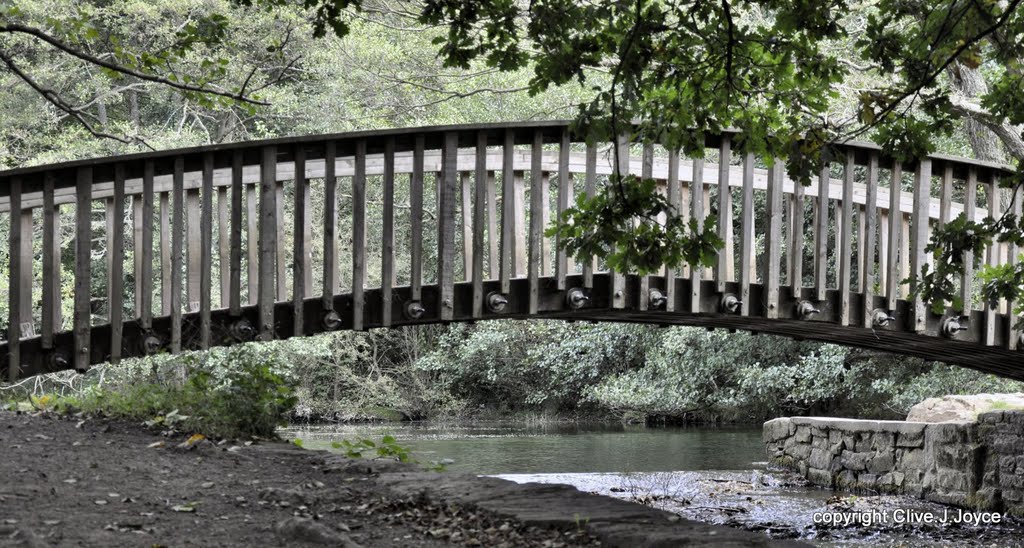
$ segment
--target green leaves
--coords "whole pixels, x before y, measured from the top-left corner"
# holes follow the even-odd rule
[[[348,458],[365,458],[366,453],[370,453],[379,458],[392,458],[401,462],[417,462],[412,458],[411,451],[407,447],[400,445],[392,435],[384,435],[378,444],[367,438],[358,439],[354,441],[346,440],[335,441],[331,443],[331,447],[342,451]]]
[[[575,256],[581,261],[588,261],[595,256],[603,257],[611,269],[645,274],[655,272],[664,265],[674,268],[683,264],[709,266],[713,263],[716,252],[723,244],[715,231],[715,217],[706,218],[702,231],[694,220],[687,224],[667,199],[656,191],[656,183],[653,179],[641,180],[633,175],[620,179],[615,177],[592,198],[578,196],[576,206],[565,210],[562,218],[545,232],[548,237],[556,236],[568,254]]]

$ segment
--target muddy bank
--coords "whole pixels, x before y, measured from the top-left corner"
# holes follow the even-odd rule
[[[279,443],[187,442],[184,435],[162,436],[135,424],[92,419],[66,419],[0,411],[0,509],[0,546],[112,545],[221,546],[250,545],[313,546],[560,546],[787,545],[759,534],[687,520],[661,510],[581,492],[567,486],[519,485],[502,480],[461,474],[423,472],[420,467],[391,462],[354,460]]]

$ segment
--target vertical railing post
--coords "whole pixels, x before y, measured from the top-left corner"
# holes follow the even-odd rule
[[[154,210],[154,174],[155,168],[152,161],[145,161],[143,171],[142,208],[142,241],[141,252],[143,256],[141,264],[141,271],[137,273],[140,279],[136,281],[142,288],[140,295],[140,321],[143,329],[148,330],[152,328],[153,306],[152,308],[153,290],[153,232]]]
[[[305,174],[306,166],[306,155],[304,145],[296,144],[293,150],[294,174],[293,215],[293,252],[292,275],[293,289],[292,294],[293,316],[293,336],[301,336],[305,334],[304,317],[304,300],[307,289],[307,272],[309,268],[307,253],[308,249],[306,227],[308,220],[308,209],[306,188],[308,185]]]
[[[443,137],[442,160],[443,177],[441,183],[438,221],[439,229],[438,252],[438,271],[437,280],[440,296],[440,320],[445,321],[453,320],[454,304],[454,295],[455,199],[457,180],[458,133],[448,132]]]
[[[180,353],[182,348],[182,308],[181,304],[183,259],[182,255],[184,230],[184,158],[179,156],[174,159],[173,186],[173,210],[171,216],[171,286],[169,304],[171,311],[172,328],[171,337],[171,353]]]
[[[864,256],[861,260],[861,290],[864,295],[863,320],[862,327],[867,328],[873,328],[873,319],[871,313],[874,309],[875,279],[874,273],[875,261],[877,210],[878,166],[878,153],[873,151],[869,153],[866,177],[866,197],[863,222],[865,230]]]
[[[595,145],[588,143],[586,148],[584,190],[585,195],[588,200],[594,198],[596,191],[596,173],[597,149]],[[597,257],[590,257],[583,263],[583,282],[585,288],[593,289],[593,275],[597,268]]]
[[[704,173],[704,157],[695,157],[692,161],[692,180],[690,189],[691,197],[692,218],[698,231],[703,231],[706,211],[704,206],[705,202]],[[690,312],[696,314],[702,313],[701,309],[703,268],[700,264],[691,265],[691,281]]]
[[[241,316],[241,273],[242,245],[243,177],[244,159],[241,151],[237,150],[233,154],[232,159],[231,178],[231,216],[230,239],[230,271],[229,300],[230,316],[235,317]]]
[[[898,290],[900,281],[899,262],[901,231],[901,196],[902,166],[899,161],[894,161],[890,177],[890,199],[888,215],[888,245],[886,277],[887,275],[886,286],[887,309],[891,311],[895,310],[898,297]]]
[[[41,345],[43,349],[53,349],[54,333],[60,330],[59,320],[60,296],[60,257],[59,208],[55,205],[54,192],[54,176],[52,172],[47,172],[44,176],[43,205],[43,272],[41,338]],[[12,204],[11,212],[15,211]]]
[[[570,149],[571,141],[568,127],[562,129],[559,145],[559,156],[556,203],[557,203],[555,224],[561,224],[563,215],[569,205],[569,195],[572,190],[572,177],[569,171]],[[560,233],[555,240],[555,266],[556,288],[561,291],[566,289],[566,279],[569,263],[566,252],[563,248]]]
[[[338,268],[336,259],[337,241],[337,201],[336,192],[337,188],[336,167],[336,142],[328,141],[325,145],[324,198],[324,237],[322,304],[322,308],[324,312],[334,311],[334,294],[337,286]]]
[[[83,371],[89,368],[91,349],[91,241],[92,237],[91,218],[93,172],[91,167],[82,167],[77,170],[76,193],[76,249],[74,295],[74,331],[75,353],[74,362],[76,370]]]
[[[515,209],[516,201],[514,197],[515,192],[514,169],[514,130],[506,129],[504,133],[504,139],[502,155],[502,205],[500,253],[501,257],[499,274],[501,293],[507,295],[510,291],[510,278],[515,276],[516,249],[515,220],[516,213]]]
[[[825,153],[822,168],[819,175],[817,200],[815,204],[816,213],[815,228],[815,300],[822,301],[826,300],[827,283],[829,208],[830,174],[830,154]]]
[[[212,152],[205,152],[203,157],[201,201],[200,228],[201,235],[200,244],[200,291],[199,296],[200,326],[200,348],[205,350],[211,346],[212,274],[213,267],[212,260],[213,204],[213,177],[214,157]]]
[[[410,269],[411,301],[420,302],[422,298],[422,273],[423,265],[422,250],[423,228],[423,197],[425,136],[419,133],[415,138],[413,157],[413,171],[410,178],[410,202],[411,262]]]
[[[926,260],[925,249],[929,235],[929,210],[931,195],[930,191],[932,174],[932,167],[930,158],[924,158],[919,161],[915,174],[914,199],[912,218],[913,225],[911,254],[912,262],[912,269],[910,276],[913,281],[911,289],[915,294],[912,299],[914,332],[923,333],[927,326],[927,307],[922,295],[916,292],[921,283],[922,270]]]
[[[765,290],[766,311],[765,316],[771,319],[779,318],[781,263],[783,195],[784,176],[782,159],[774,158],[768,172],[767,191],[767,213],[766,250],[767,256],[762,277]]]
[[[741,209],[741,227],[742,231],[740,265],[740,314],[746,316],[750,314],[751,299],[750,290],[750,284],[754,282],[754,275],[752,271],[756,266],[755,256],[756,250],[755,242],[753,189],[754,169],[755,156],[748,151],[743,158]],[[773,245],[773,242],[767,242],[767,246]]]
[[[731,140],[729,135],[723,135],[719,150],[718,221],[718,236],[726,245],[719,251],[715,269],[716,289],[719,293],[724,293],[726,289],[726,282],[731,281],[733,277],[731,231],[732,215],[731,192],[729,183],[730,175],[731,149]]]
[[[22,337],[20,327],[21,317],[19,288],[22,265],[20,259],[20,253],[22,234],[19,216],[22,208],[22,183],[20,178],[12,178],[10,182],[9,201],[10,205],[9,254],[10,258],[8,288],[8,380],[11,384],[18,380],[20,373],[21,362],[20,341]],[[79,337],[76,329],[76,351],[80,348]],[[87,360],[84,367],[79,367],[79,362],[76,358],[76,368],[85,369],[88,365]],[[76,291],[76,304],[78,300]],[[76,276],[76,286],[78,281]],[[76,323],[78,318],[76,314]]]
[[[395,141],[392,136],[386,140],[384,156],[382,241],[381,274],[381,297],[382,301],[381,316],[381,326],[390,327],[392,323],[392,296],[395,277],[394,270],[394,217],[395,175]]]
[[[841,230],[839,249],[835,250],[839,257],[838,287],[840,294],[840,325],[845,326],[850,325],[850,301],[852,268],[853,207],[853,196],[855,161],[853,149],[847,148],[844,169],[842,200],[840,217],[841,221],[837,225],[837,229]]]
[[[485,201],[488,184],[487,159],[487,133],[481,130],[477,135],[475,154],[476,161],[474,179],[474,187],[475,200],[473,206],[473,221],[471,278],[472,282],[472,316],[477,319],[483,316],[484,297],[483,292],[483,265],[486,205]]]
[[[276,186],[276,148],[272,146],[263,147],[261,158],[261,170],[259,212],[258,303],[259,325],[259,335],[261,340],[271,340],[275,337],[274,314],[275,292],[274,276],[276,271],[277,223]]]
[[[352,328],[357,331],[364,330],[364,316],[365,294],[364,290],[366,258],[365,240],[366,182],[366,151],[367,145],[365,140],[360,140],[356,142],[355,165],[355,171],[352,181],[353,221],[352,232],[353,236],[352,259],[353,270],[352,281]]]
[[[111,334],[110,362],[115,364],[120,361],[122,350],[123,320],[123,284],[124,252],[125,180],[124,165],[118,162],[115,166],[113,203],[113,223],[108,223],[108,227],[113,227],[113,234],[111,240],[113,248],[107,250],[111,258],[111,267],[107,274],[110,278],[109,283],[110,290],[109,315]]]

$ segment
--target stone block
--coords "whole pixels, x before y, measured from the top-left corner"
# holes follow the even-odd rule
[[[794,435],[796,440],[802,443],[806,443],[810,442],[811,438],[810,428],[805,425],[796,426]]]
[[[812,447],[819,449],[828,449],[828,444],[826,438],[818,437],[811,437],[811,443]]]
[[[836,429],[831,429],[828,434],[829,444],[834,446],[842,443],[842,439],[843,435],[842,432]]]
[[[972,440],[974,436],[976,425],[973,423],[952,422],[948,423],[930,424],[925,430],[925,444],[959,443],[968,442]]]
[[[940,469],[935,472],[932,487],[938,492],[966,491],[968,487],[968,479],[966,474],[958,470],[944,469]]]
[[[872,445],[872,449],[879,452],[887,452],[892,450],[894,446],[895,435],[890,432],[878,432],[873,436]]]
[[[812,467],[808,471],[806,478],[812,483],[819,486],[829,488],[833,487],[833,476],[831,472],[825,470],[817,469]]]
[[[924,496],[925,499],[937,503],[956,506],[964,506],[968,503],[969,495],[964,491],[929,491]]]
[[[791,419],[787,418],[777,418],[764,423],[762,429],[762,438],[765,443],[774,442],[790,437],[793,432],[793,425]]]
[[[867,452],[859,453],[847,450],[844,450],[841,455],[840,462],[843,468],[852,471],[863,471],[867,469],[867,463],[868,459],[872,454]]]
[[[901,447],[918,448],[923,446],[924,442],[924,429],[922,425],[921,429],[911,430],[897,434],[895,442],[895,447]]]
[[[1024,489],[1024,475],[1013,475],[1009,476],[1000,476],[1000,486],[1005,488],[1014,489]]]
[[[862,432],[857,434],[857,438],[855,444],[855,452],[866,452],[872,450],[873,438],[873,434],[869,432]]]
[[[857,479],[860,485],[865,488],[876,489],[878,486],[878,482],[879,478],[878,475],[870,473],[862,473],[857,475]]]
[[[910,482],[905,480],[901,490],[904,494],[920,498],[923,497],[924,491],[923,485],[919,483]]]
[[[885,453],[877,453],[867,461],[867,470],[872,473],[877,474],[882,474],[893,471],[895,464],[892,453],[887,452]]]
[[[849,489],[856,487],[857,475],[853,472],[849,470],[843,470],[835,476],[836,488]]]
[[[812,449],[809,444],[795,444],[788,450],[788,454],[794,458],[800,460],[805,460],[809,458]]]
[[[811,426],[810,431],[810,435],[816,438],[828,439],[828,429],[823,426]]]
[[[988,442],[990,449],[993,453],[1003,455],[1019,455],[1024,454],[1024,437],[1017,435],[995,435]]]
[[[935,465],[941,468],[965,469],[973,466],[979,446],[974,444],[964,443],[950,443],[933,446],[932,455]]]
[[[900,468],[905,470],[913,469],[922,470],[926,468],[925,451],[922,449],[897,450],[898,459]]]
[[[1003,503],[1000,489],[992,487],[988,487],[977,490],[972,498],[972,505],[975,510],[986,511],[998,511],[1002,509]]]
[[[1003,422],[1005,423],[1024,426],[1024,411],[1020,410],[1007,410],[1003,412]]]
[[[1003,422],[1004,416],[1004,411],[1000,410],[990,411],[982,413],[978,415],[978,422],[988,424],[997,424]]]
[[[1016,472],[1018,464],[1018,457],[1010,456],[999,457],[999,473],[1002,475],[1010,475]],[[1019,458],[1024,460],[1024,456]]]
[[[828,451],[817,448],[813,448],[810,454],[808,462],[811,469],[827,470],[826,471],[831,469],[833,457]]]

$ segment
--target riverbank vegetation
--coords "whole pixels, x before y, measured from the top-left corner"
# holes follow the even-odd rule
[[[69,383],[67,373],[44,380],[29,380],[1,391],[7,398],[38,402],[44,396],[67,408],[144,420],[164,417],[171,411],[214,426],[205,430],[226,435],[239,432],[267,435],[283,418],[296,422],[531,417],[554,420],[615,420],[656,423],[756,423],[779,416],[818,415],[901,420],[912,405],[926,398],[949,394],[1024,391],[1024,384],[953,366],[832,345],[693,328],[659,328],[647,325],[571,323],[556,321],[491,321],[468,325],[432,326],[354,333],[332,333],[301,339],[249,344],[201,353],[127,360],[121,365],[99,367]]]

